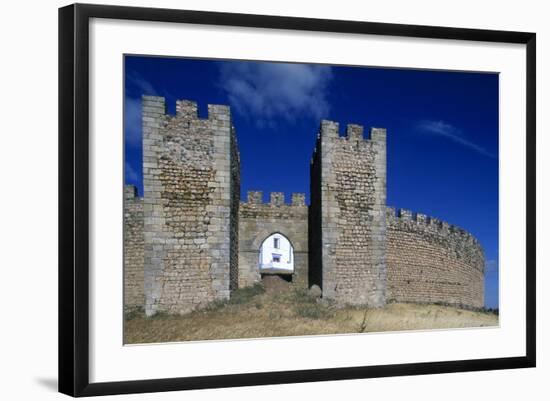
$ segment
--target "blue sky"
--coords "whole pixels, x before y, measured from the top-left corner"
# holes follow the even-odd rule
[[[241,193],[244,200],[248,190],[263,190],[266,202],[271,191],[283,191],[288,201],[292,192],[304,192],[309,200],[309,164],[321,118],[339,121],[342,136],[348,123],[386,128],[388,152],[387,204],[434,216],[468,230],[480,240],[486,255],[486,307],[498,307],[498,74],[314,65],[300,64],[125,56],[125,181],[136,186],[142,195],[141,152],[141,94],[166,96],[168,112],[174,114],[176,98],[198,101],[199,115],[206,117],[207,104],[230,104],[237,135],[241,159]]]

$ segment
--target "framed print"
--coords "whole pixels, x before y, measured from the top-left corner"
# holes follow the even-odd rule
[[[59,9],[59,391],[74,396],[84,396],[530,367],[535,366],[535,33],[531,33],[223,13],[77,4]]]

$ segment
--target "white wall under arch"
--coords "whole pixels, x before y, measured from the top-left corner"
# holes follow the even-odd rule
[[[294,252],[293,247],[289,239],[281,233],[276,232],[268,236],[262,243],[259,249],[259,261],[258,259],[260,273],[271,272],[292,273],[294,270]]]

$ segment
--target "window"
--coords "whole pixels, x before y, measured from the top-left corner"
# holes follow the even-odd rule
[[[272,262],[275,263],[280,263],[281,259],[281,255],[275,254],[273,254],[272,257]]]
[[[274,238],[274,247],[275,249],[279,249],[279,245],[280,239],[278,238]]]

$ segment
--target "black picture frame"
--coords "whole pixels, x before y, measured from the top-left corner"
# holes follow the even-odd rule
[[[59,391],[72,396],[87,396],[244,386],[426,374],[535,367],[536,362],[535,248],[536,222],[535,208],[536,58],[536,34],[532,33],[349,21],[164,9],[76,4],[59,9],[59,295]],[[374,366],[358,366],[338,368],[189,377],[113,382],[89,383],[89,269],[88,263],[89,251],[89,100],[89,23],[91,18],[150,21],[212,25],[394,36],[524,44],[526,48],[526,186],[526,318],[526,352],[524,356],[514,357]]]

